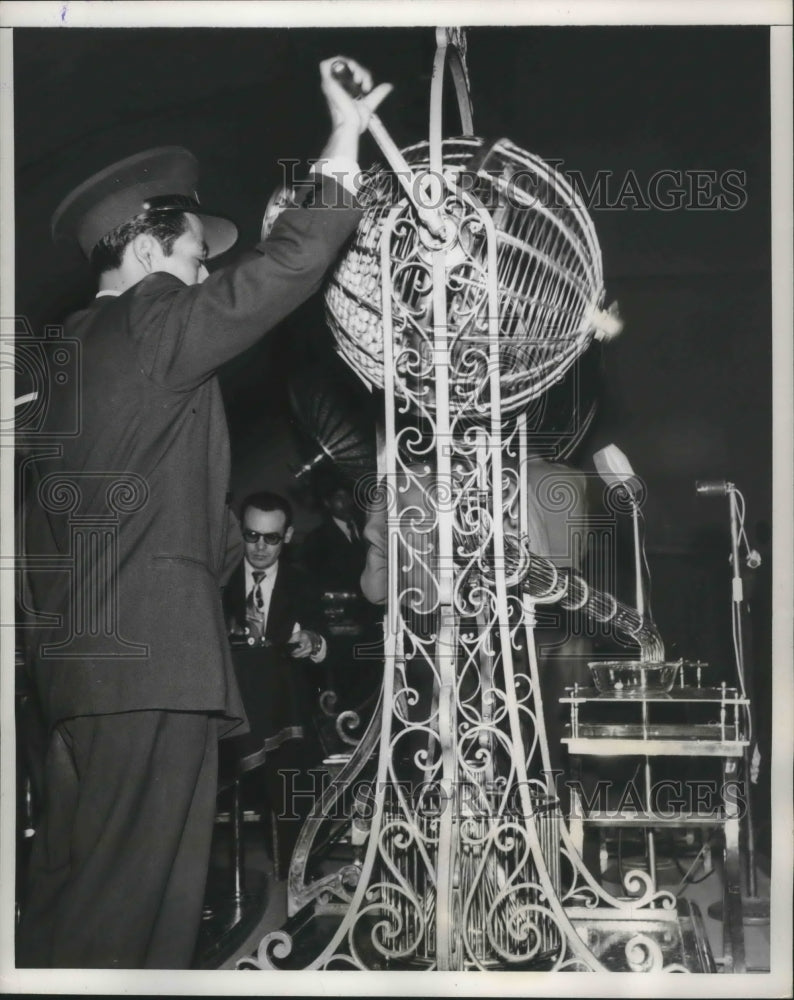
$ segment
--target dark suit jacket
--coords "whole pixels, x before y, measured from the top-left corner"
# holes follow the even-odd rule
[[[61,455],[39,459],[32,477],[29,457],[23,467],[28,498],[26,555],[33,564],[40,556],[49,568],[30,573],[34,618],[42,627],[33,634],[34,671],[48,722],[71,716],[155,708],[223,713],[233,724],[244,716],[231,666],[219,591],[227,527],[225,504],[229,472],[229,442],[221,391],[213,374],[219,366],[248,347],[318,288],[326,269],[360,219],[359,209],[338,207],[350,198],[334,182],[322,177],[320,207],[287,209],[278,219],[268,240],[238,263],[212,274],[204,283],[190,287],[167,273],[152,274],[118,297],[100,297],[67,321],[65,335],[78,341],[80,354],[79,434],[61,441]],[[66,427],[71,416],[54,395],[47,422],[50,428]]]
[[[307,535],[302,545],[300,555],[302,562],[314,577],[321,591],[343,591],[360,594],[360,578],[366,558],[366,548],[362,537],[352,543],[332,519],[328,518]]]
[[[312,581],[289,563],[281,560],[271,598],[265,632],[266,640],[277,645],[269,647],[233,643],[232,656],[235,672],[250,725],[250,733],[232,741],[239,756],[250,759],[255,765],[263,760],[262,752],[273,749],[287,739],[305,735],[310,724],[317,686],[316,665],[308,658],[294,659],[280,646],[288,641],[298,622],[305,629],[323,632],[320,609]],[[230,635],[244,631],[246,618],[245,563],[240,562],[223,591],[223,606]]]
[[[355,599],[342,601],[329,598],[324,604],[327,620],[329,653],[326,670],[326,678],[337,698],[336,711],[361,708],[380,683],[383,669],[383,611],[365,599],[359,586],[366,559],[366,544],[362,536],[352,543],[333,520],[328,519],[307,535],[301,550],[301,558],[321,593],[344,592],[355,595]],[[334,740],[334,736],[329,732],[326,740]]]
[[[323,633],[323,624],[315,583],[297,567],[282,558],[279,565],[269,607],[265,633],[265,638],[274,643],[283,643],[288,641],[297,622],[303,628]],[[244,631],[246,616],[245,569],[244,562],[240,561],[223,590],[223,606],[227,628],[230,633]]]

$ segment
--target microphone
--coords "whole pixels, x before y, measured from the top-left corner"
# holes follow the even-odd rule
[[[734,488],[733,484],[726,481],[712,481],[696,481],[696,491],[699,496],[727,496]]]
[[[637,480],[627,456],[614,444],[610,444],[593,454],[593,461],[596,469],[604,482],[610,487],[622,485],[631,504],[632,509],[635,575],[635,591],[636,607],[640,616],[644,618],[646,610],[641,558],[645,552],[640,540],[639,524],[640,510],[635,490],[636,483],[629,485],[632,480]]]
[[[622,451],[614,444],[610,444],[593,454],[593,461],[596,469],[600,476],[608,485],[625,484],[631,479],[636,477],[628,459]]]
[[[743,527],[744,517],[744,502],[742,496],[733,483],[727,481],[707,480],[705,481],[696,481],[696,493],[700,496],[731,496],[731,503],[732,531],[734,527],[734,518],[740,518],[741,523],[737,525],[734,552],[731,557],[731,561],[735,562],[738,558],[738,546],[743,539],[746,551],[745,564],[748,569],[755,570],[763,563],[760,553],[754,549],[750,549]],[[737,496],[741,502],[741,514],[738,510]]]

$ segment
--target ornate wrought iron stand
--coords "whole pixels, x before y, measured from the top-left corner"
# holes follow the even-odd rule
[[[287,929],[268,934],[247,968],[486,970],[493,969],[685,971],[681,923],[672,894],[654,890],[645,872],[627,873],[627,900],[608,896],[581,862],[559,810],[551,775],[534,639],[536,605],[565,598],[576,607],[591,600],[587,589],[530,554],[526,465],[531,443],[521,410],[573,362],[594,337],[602,292],[599,249],[588,216],[564,183],[542,163],[504,142],[484,151],[501,169],[477,166],[501,200],[486,206],[462,168],[481,150],[473,138],[442,143],[440,110],[444,65],[451,61],[465,130],[472,131],[462,35],[441,31],[432,86],[430,144],[413,157],[414,190],[443,220],[443,231],[433,234],[406,198],[364,221],[364,242],[328,294],[341,351],[360,372],[383,385],[385,404],[384,553],[387,578],[386,660],[381,707],[357,754],[336,777],[306,828],[290,886],[293,903],[337,919],[310,957]],[[349,792],[377,742],[376,772],[358,789],[351,807],[358,859],[309,885],[301,881],[309,845],[328,810]],[[531,208],[544,227],[549,213],[526,188],[516,208],[506,192],[522,162],[563,201],[553,230],[542,228],[535,240],[521,221]],[[376,282],[379,289],[373,335],[344,309]],[[551,269],[553,255],[562,244],[575,248],[567,268]],[[599,606],[608,617],[619,613],[611,598]],[[640,620],[630,626],[640,637],[645,624]]]

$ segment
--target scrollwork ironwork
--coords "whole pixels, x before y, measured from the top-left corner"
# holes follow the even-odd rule
[[[388,620],[383,698],[377,723],[379,746],[360,864],[316,885],[313,898],[343,900],[347,910],[310,968],[391,968],[604,970],[604,966],[573,925],[572,910],[606,910],[620,920],[639,910],[669,911],[676,900],[654,890],[643,872],[629,872],[626,887],[633,899],[614,899],[596,882],[575,850],[553,789],[533,633],[534,603],[558,600],[567,608],[588,608],[597,619],[613,621],[650,656],[662,644],[651,624],[533,551],[521,524],[529,492],[521,463],[527,451],[526,423],[507,424],[505,418],[571,364],[593,333],[579,312],[600,295],[600,254],[591,223],[568,186],[551,230],[516,217],[517,237],[501,224],[514,207],[499,203],[500,227],[475,194],[459,189],[455,172],[445,173],[442,212],[455,236],[446,247],[430,238],[401,202],[370,216],[363,223],[370,251],[334,279],[328,301],[337,326],[348,296],[380,311],[383,338],[380,377],[385,399],[385,480],[363,486],[370,508],[379,503],[387,515]],[[340,348],[362,374],[378,356],[369,315],[336,333]],[[546,342],[528,333],[550,323],[538,276],[552,274],[556,290],[570,312],[563,335]],[[277,933],[264,938],[252,965],[272,969],[292,955],[289,935]],[[525,283],[503,289],[511,238],[532,260]],[[520,195],[543,218],[542,196],[559,188],[554,172],[531,159],[540,188]],[[655,951],[639,933],[626,946],[626,961],[638,967],[661,968]],[[554,238],[568,240],[573,249],[569,272],[557,273],[552,254]],[[546,500],[555,510],[572,508],[574,497],[550,482]],[[513,179],[509,171],[493,181],[501,196]],[[379,260],[382,296],[370,294]],[[503,142],[518,163],[520,151]]]

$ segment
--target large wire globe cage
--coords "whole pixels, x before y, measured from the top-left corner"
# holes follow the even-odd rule
[[[488,350],[479,351],[480,364],[471,362],[478,352],[471,347],[488,341],[488,283],[496,280],[498,295],[498,345],[502,417],[518,413],[560,379],[599,333],[609,332],[619,321],[602,309],[604,293],[601,253],[593,224],[582,200],[567,178],[539,157],[525,151],[504,138],[490,144],[474,135],[443,140],[443,187],[459,194],[443,202],[442,210],[454,216],[470,205],[486,209],[496,230],[496,275],[488,272],[485,226],[474,236],[472,226],[458,226],[458,244],[447,250],[447,323],[450,343],[450,400],[468,400],[469,409],[476,385],[487,381]],[[369,174],[364,197],[367,207],[352,244],[329,279],[325,296],[326,316],[340,353],[368,386],[383,387],[384,374],[381,245],[387,215],[399,204],[408,218],[413,210],[393,170],[375,167]],[[397,225],[392,228],[389,251],[401,313],[410,319],[394,330],[398,394],[401,385],[400,356],[405,366],[432,341],[434,321],[430,253],[420,245],[427,234],[417,225]],[[418,183],[429,171],[429,144],[424,141],[401,151]],[[417,260],[415,267],[401,267],[402,261]]]

